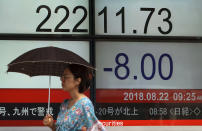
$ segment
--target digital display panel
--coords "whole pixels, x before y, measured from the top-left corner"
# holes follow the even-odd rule
[[[89,62],[89,41],[46,41],[16,40],[0,40],[0,53],[1,51],[0,60],[1,58],[0,67],[1,67],[0,74],[0,126],[37,126],[42,125],[41,121],[46,114],[47,110],[48,100],[49,76],[37,76],[31,77],[21,73],[9,72],[7,74],[8,64],[19,56],[30,50],[42,47],[47,47],[51,46],[60,48],[68,50],[73,52],[77,54]],[[64,99],[69,99],[70,97],[68,93],[63,91],[62,88],[60,78],[55,76],[51,76],[50,85],[51,89],[50,94],[50,114],[56,119],[57,114],[59,110],[60,103],[64,101]],[[89,96],[89,90],[85,95]]]
[[[198,120],[202,119],[201,107],[202,99],[202,89],[201,84],[202,72],[201,68],[202,60],[201,55],[202,43],[183,43],[153,42],[96,42],[96,65],[97,69],[96,76],[96,112],[99,118],[105,120],[157,120],[161,121],[168,120]],[[177,122],[172,122],[168,125],[177,125]],[[158,125],[162,125],[160,121]]]
[[[95,38],[92,40],[96,45],[96,94],[90,95],[96,95],[95,112],[98,117],[105,126],[132,126],[158,126],[154,129],[160,129],[159,126],[166,125],[170,126],[175,125],[192,125],[201,125],[202,114],[201,113],[202,91],[200,85],[201,72],[200,67],[202,61],[200,57],[202,48],[201,43],[153,42],[98,42]],[[95,28],[95,35],[109,35],[113,38],[113,35],[148,36],[158,36],[162,37],[167,36],[202,37],[202,32],[201,1],[193,0],[178,0],[174,1],[164,0],[148,1],[134,0],[95,0],[95,4],[91,5],[88,0],[67,1],[33,0],[1,0],[0,3],[0,34],[6,34],[8,38],[10,34],[32,34],[33,38],[37,34],[89,34],[89,24],[93,17],[88,15],[90,10],[94,10],[95,18],[95,25],[91,26],[93,31]],[[22,53],[35,48],[46,46],[54,46],[71,50],[89,61],[89,42],[73,41],[41,41],[39,37],[37,41],[23,40],[0,40],[1,61],[0,80],[1,99],[0,106],[0,126],[35,126],[42,125],[41,121],[46,113],[47,108],[48,86],[48,77],[44,76],[36,77],[31,77],[18,73],[6,73],[8,63]],[[69,96],[61,90],[61,84],[58,77],[52,77],[51,104],[50,112],[56,119],[56,114],[59,106],[62,101]],[[128,127],[123,129],[129,129]]]
[[[139,36],[137,35],[146,36],[202,36],[202,15],[201,17],[202,8],[201,10],[202,1],[194,0],[177,0],[173,1],[167,0],[125,0],[95,0],[95,31],[96,35],[130,35]]]
[[[89,0],[78,0],[74,1],[70,0],[62,0],[58,1],[46,0],[13,0],[0,0],[0,19],[1,17],[0,26],[0,33],[7,33],[30,34],[89,34]]]

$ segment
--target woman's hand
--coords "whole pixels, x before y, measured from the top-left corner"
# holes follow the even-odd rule
[[[53,131],[55,128],[55,124],[53,118],[50,114],[48,114],[44,117],[43,122],[44,125],[50,127]]]
[[[82,131],[87,131],[87,129],[84,125],[81,130]]]

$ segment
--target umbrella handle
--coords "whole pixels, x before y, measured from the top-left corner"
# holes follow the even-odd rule
[[[51,82],[51,76],[49,76],[49,87],[48,100],[48,105],[47,114],[50,114],[50,94]]]

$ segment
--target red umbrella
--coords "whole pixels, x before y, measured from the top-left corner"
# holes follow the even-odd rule
[[[88,62],[78,55],[68,50],[60,48],[54,47],[44,47],[40,48],[37,48],[29,51],[25,53],[18,57],[10,63],[8,64],[8,68],[7,72],[16,72],[25,74],[30,76],[49,75],[49,86],[48,105],[48,112],[49,114],[50,98],[51,77],[52,76],[61,76],[65,68],[68,64],[75,64],[83,66],[91,70],[95,69],[88,63]]]

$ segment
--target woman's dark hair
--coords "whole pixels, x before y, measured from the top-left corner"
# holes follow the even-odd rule
[[[74,76],[75,79],[80,78],[81,78],[81,82],[79,86],[79,92],[82,93],[86,91],[90,86],[92,78],[92,70],[87,68],[87,67],[80,65],[74,64],[70,64],[65,68],[68,68]]]

